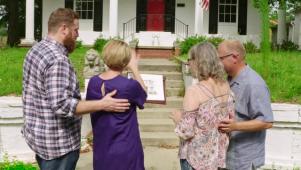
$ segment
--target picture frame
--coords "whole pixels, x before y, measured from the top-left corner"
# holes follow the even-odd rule
[[[166,104],[165,85],[165,78],[163,75],[149,74],[140,74],[147,88],[147,98],[146,103],[162,104]],[[128,77],[131,77],[131,73],[128,73]]]

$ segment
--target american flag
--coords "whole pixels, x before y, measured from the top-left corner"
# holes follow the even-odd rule
[[[206,10],[208,10],[209,6],[209,0],[200,0],[200,4],[202,7],[203,8]]]

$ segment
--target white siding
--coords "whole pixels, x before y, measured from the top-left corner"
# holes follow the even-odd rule
[[[184,23],[188,25],[189,31],[188,35],[192,35],[194,34],[194,30],[195,24],[194,26],[195,16],[195,0],[176,0],[175,14],[176,18],[183,22]],[[177,7],[177,3],[181,3],[185,4],[185,7]]]

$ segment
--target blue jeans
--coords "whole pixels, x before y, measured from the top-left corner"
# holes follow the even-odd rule
[[[67,154],[55,159],[50,160],[46,160],[41,158],[37,155],[36,154],[36,159],[40,168],[40,170],[75,170],[76,164],[79,158],[79,150],[77,150],[67,153]]]
[[[180,159],[180,162],[181,170],[194,170],[192,166],[190,165],[186,159]]]

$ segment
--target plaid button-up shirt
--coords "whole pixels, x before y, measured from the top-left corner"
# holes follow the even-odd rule
[[[63,45],[49,38],[45,38],[40,42],[33,46],[25,58],[23,69],[23,92],[22,92],[24,120],[24,125],[22,131],[26,141],[33,151],[39,156],[44,159],[49,160],[57,158],[65,154],[80,148],[80,143],[81,117],[73,115],[80,98],[80,94],[79,85],[73,68],[68,57],[68,51]]]

